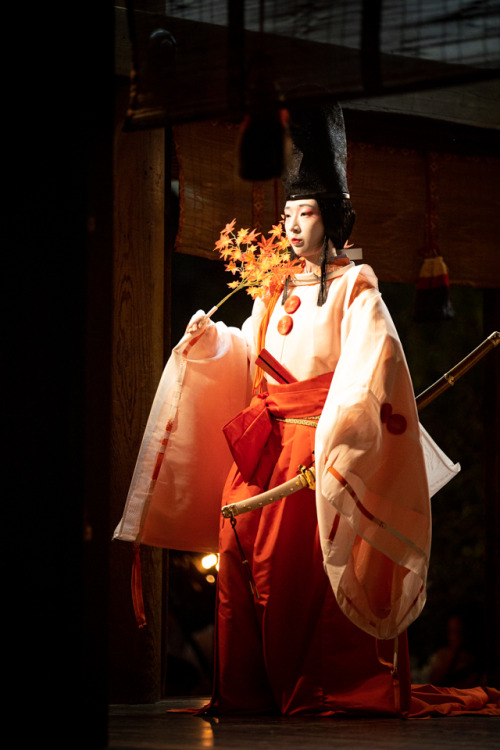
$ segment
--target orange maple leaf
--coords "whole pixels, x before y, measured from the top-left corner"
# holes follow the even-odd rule
[[[223,230],[221,232],[221,236],[229,234],[233,229],[235,225],[236,221],[236,218],[234,218],[231,223],[227,223]]]
[[[273,225],[271,230],[268,232],[273,236],[271,237],[276,237],[281,236],[283,228],[281,223],[280,223],[276,225]]]
[[[239,280],[235,280],[227,284],[232,291],[215,307],[220,307],[230,296],[240,289],[245,288],[250,296],[254,299],[282,288],[287,276],[302,270],[302,265],[300,261],[291,259],[288,251],[289,245],[287,238],[283,234],[283,222],[273,226],[268,239],[255,230],[242,228],[234,235],[235,220],[227,224],[220,234],[220,238],[215,244],[214,248],[226,262],[226,268],[231,274],[239,276]],[[242,250],[242,246],[246,246],[246,250]]]
[[[245,240],[248,234],[249,230],[242,228],[238,230],[236,241],[239,244],[243,242],[245,242]]]

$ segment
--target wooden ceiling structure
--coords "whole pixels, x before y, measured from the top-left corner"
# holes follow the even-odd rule
[[[212,0],[177,2],[173,0],[127,0],[129,34],[132,45],[133,83],[128,124],[132,128],[215,118],[239,122],[256,95],[259,105],[282,102],[287,106],[329,96],[362,108],[367,99],[402,96],[398,105],[403,111],[411,106],[408,94],[447,86],[498,82],[500,73],[500,5],[498,0],[403,0],[315,0],[309,3],[302,0],[232,0],[226,4]]]
[[[239,226],[253,226],[266,232],[279,217],[284,197],[279,179],[249,183],[238,176],[239,124],[256,100],[273,107],[306,106],[330,95],[339,99],[344,109],[349,152],[349,184],[358,219],[351,240],[363,249],[363,259],[375,265],[382,281],[415,282],[426,248],[429,188],[437,198],[434,206],[437,247],[449,265],[451,283],[500,288],[499,218],[500,90],[500,2],[470,3],[459,0],[445,4],[414,0],[404,2],[290,2],[281,2],[182,3],[130,0],[127,19],[124,10],[117,9],[117,71],[128,75],[132,64],[129,110],[124,127],[131,130],[173,126],[181,193],[181,216],[175,250],[215,258],[212,247],[226,221],[236,217]],[[429,163],[433,163],[433,185],[429,185]],[[271,85],[262,87],[262,74]]]

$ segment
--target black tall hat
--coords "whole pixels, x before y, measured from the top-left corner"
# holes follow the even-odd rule
[[[347,148],[343,115],[339,103],[329,102],[313,108],[299,109],[290,112],[290,132],[292,143],[292,152],[287,164],[285,174],[282,179],[287,198],[291,200],[301,197],[349,198],[346,173],[347,157]]]

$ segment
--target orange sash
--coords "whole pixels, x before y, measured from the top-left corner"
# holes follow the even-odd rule
[[[249,483],[259,462],[260,456],[272,431],[272,417],[287,418],[287,417],[302,418],[320,415],[329,390],[333,373],[326,373],[310,379],[289,384],[269,385],[267,392],[254,396],[250,405],[224,426],[223,430],[233,457],[244,480]]]

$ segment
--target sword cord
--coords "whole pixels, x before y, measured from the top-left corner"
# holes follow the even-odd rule
[[[231,514],[230,520],[231,526],[233,530],[238,548],[241,556],[242,563],[247,573],[250,588],[252,596],[255,596],[256,600],[260,598],[250,567],[249,563],[244,552],[236,530],[236,518]]]

